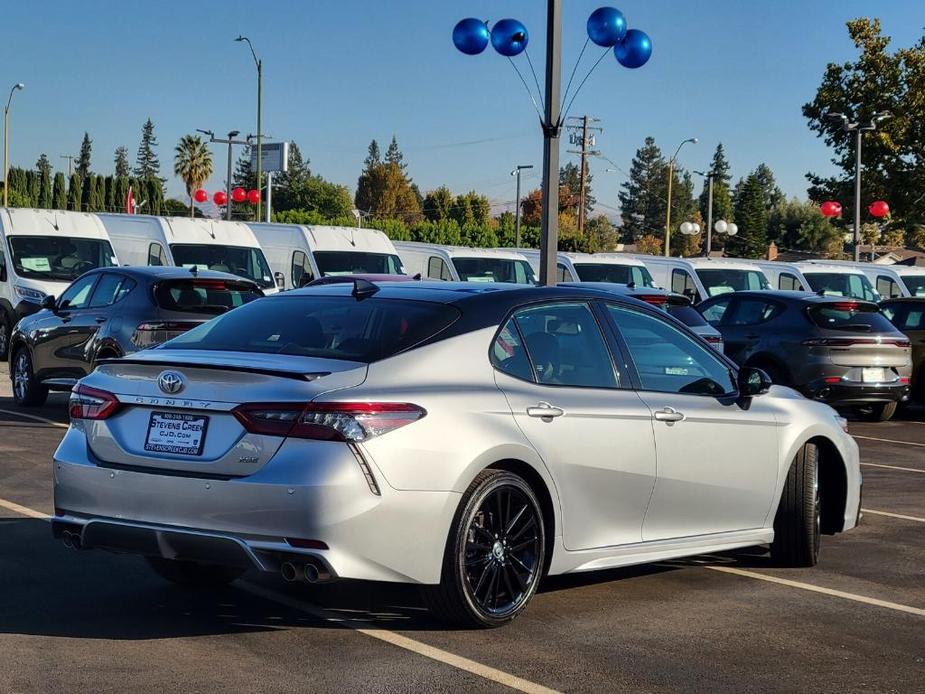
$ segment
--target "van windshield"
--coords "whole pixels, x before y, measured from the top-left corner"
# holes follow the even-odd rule
[[[811,286],[813,292],[821,292],[825,295],[849,297],[869,301],[879,301],[880,297],[875,291],[867,277],[863,274],[820,272],[804,272],[804,275]]]
[[[575,263],[575,267],[581,282],[603,282],[627,285],[632,282],[637,287],[653,287],[654,283],[651,275],[645,266],[596,263]]]
[[[363,274],[404,274],[401,260],[397,255],[391,254],[354,251],[315,251],[313,255],[322,276],[329,276]]]
[[[903,275],[901,278],[911,296],[925,296],[925,274],[921,275]]]
[[[204,244],[171,244],[170,248],[176,265],[187,268],[195,267],[230,273],[253,281],[263,288],[270,288],[274,286],[272,274],[263,253],[260,248]]]
[[[453,257],[452,261],[459,275],[461,281],[470,282],[491,282],[525,284],[536,284],[535,277],[532,268],[526,260],[494,257]]]
[[[709,269],[696,269],[697,274],[705,288],[709,297],[737,291],[769,289],[769,285],[764,274],[757,270],[750,270],[727,268],[713,268]]]
[[[111,267],[117,265],[110,242],[100,239],[53,236],[15,236],[9,237],[12,261],[15,272],[19,277],[46,280],[72,281],[85,272],[100,267]]]

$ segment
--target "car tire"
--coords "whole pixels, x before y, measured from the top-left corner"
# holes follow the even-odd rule
[[[31,356],[27,347],[21,346],[16,352],[13,362],[12,382],[14,401],[19,405],[25,407],[33,407],[42,405],[46,402],[48,395],[48,388],[36,380]]]
[[[877,421],[881,422],[888,421],[893,418],[898,408],[899,403],[895,402],[877,403],[866,406],[860,409],[859,413],[862,418],[868,421]]]
[[[799,450],[789,469],[774,521],[774,539],[771,545],[771,557],[778,564],[791,567],[810,567],[817,563],[821,539],[821,514],[822,498],[819,486],[819,466],[818,449],[815,444],[807,443]]]
[[[0,307],[0,361],[8,359],[9,347],[11,335],[11,327],[10,322],[4,310]]]
[[[181,586],[193,588],[202,588],[215,587],[229,584],[245,573],[246,569],[242,568],[198,563],[189,561],[168,559],[157,557],[146,557],[148,564],[157,575],[168,581]]]
[[[478,474],[464,494],[454,518],[446,545],[440,585],[423,587],[423,597],[432,614],[441,620],[465,626],[496,627],[509,623],[523,611],[535,593],[543,572],[545,557],[545,531],[541,506],[529,485],[518,475],[506,471],[489,469]]]

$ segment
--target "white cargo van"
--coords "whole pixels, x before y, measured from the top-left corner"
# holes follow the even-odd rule
[[[601,282],[625,285],[632,283],[638,287],[650,287],[654,286],[652,277],[644,263],[635,256],[618,253],[601,253],[593,254],[574,252],[557,252],[557,282]],[[537,276],[539,275],[540,251],[536,249],[516,249],[526,257]]]
[[[913,296],[914,292],[907,287],[902,275],[895,265],[864,262],[825,260],[823,261],[806,261],[807,263],[816,265],[821,264],[845,267],[855,271],[863,272],[874,287],[875,291],[884,299]],[[925,282],[925,268],[920,268],[920,272],[923,276],[921,281]]]
[[[407,274],[412,275],[420,274],[423,279],[472,282],[494,282],[524,284],[535,284],[534,270],[523,254],[512,249],[489,249],[449,246],[412,242],[397,242],[395,246],[403,262]]]
[[[761,268],[768,280],[771,289],[791,291],[811,291],[810,284],[803,275],[799,267],[793,263],[763,260],[749,261]]]
[[[874,288],[868,277],[859,267],[852,263],[842,263],[837,261],[821,260],[808,260],[795,263],[799,268],[810,285],[810,291],[817,293],[821,292],[827,295],[849,297],[869,301],[880,301],[881,297]]]
[[[273,294],[278,290],[265,256],[255,235],[247,225],[240,222],[197,218],[118,214],[98,214],[122,264],[140,266],[168,266],[193,267],[228,272],[255,281],[265,294]]]
[[[324,276],[352,274],[404,274],[401,260],[391,240],[380,230],[349,227],[266,223],[247,223],[256,236],[275,275],[284,277],[284,288],[298,288],[317,278]]]
[[[19,208],[0,208],[0,359],[6,357],[11,329],[21,317],[38,311],[46,295],[58,295],[78,276],[91,269],[118,265],[117,258],[106,232],[96,215],[86,213]]]
[[[656,285],[687,296],[695,303],[717,295],[736,291],[768,289],[769,283],[761,268],[750,260],[706,257],[682,258],[640,255],[636,256],[644,263],[651,273]]]

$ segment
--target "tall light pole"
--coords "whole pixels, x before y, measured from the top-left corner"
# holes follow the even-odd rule
[[[8,118],[13,92],[24,89],[24,84],[20,82],[13,85],[10,91],[8,101],[4,110],[3,135],[3,168],[4,196],[3,203],[4,207],[8,207],[8,194],[9,192],[8,179]]]
[[[560,106],[561,58],[561,30],[562,0],[547,0],[547,11],[544,117],[541,124],[544,136],[540,254],[540,284],[553,286],[556,282],[558,238],[559,158],[559,140],[561,129]]]
[[[670,237],[671,215],[671,201],[673,177],[674,164],[682,147],[688,143],[697,144],[698,138],[694,137],[685,140],[680,143],[669,161],[668,172],[667,204],[665,233],[664,256],[667,257],[670,255]]]
[[[827,119],[837,122],[844,131],[848,133],[854,132],[856,136],[855,181],[855,208],[853,241],[854,245],[854,261],[859,262],[860,256],[861,186],[862,154],[862,132],[876,130],[879,123],[891,117],[888,112],[882,113],[875,112],[868,123],[862,123],[860,119],[852,123],[845,113],[833,113],[826,115]]]
[[[228,133],[227,139],[216,138],[213,131],[207,130],[197,129],[197,131],[210,137],[210,143],[227,144],[228,148],[227,160],[226,201],[226,219],[230,221],[232,217],[232,162],[233,158],[232,145],[250,145],[250,140],[234,140],[241,133],[235,130]]]
[[[516,176],[516,200],[515,223],[515,248],[520,248],[521,238],[520,230],[521,224],[521,210],[520,206],[521,188],[521,170],[532,169],[534,165],[517,165],[511,173],[512,176]]]
[[[262,60],[258,58],[249,37],[240,35],[234,40],[238,42],[246,42],[250,49],[257,69],[257,131],[256,136],[257,150],[256,187],[258,191],[262,191],[262,131],[261,127],[262,113]],[[261,216],[262,194],[259,200],[258,198],[256,218],[259,222]]]
[[[698,171],[694,172],[706,178],[708,187],[708,202],[706,228],[706,241],[704,251],[704,256],[709,257],[712,245],[713,218],[713,189],[714,179],[716,175],[713,171],[704,172]]]

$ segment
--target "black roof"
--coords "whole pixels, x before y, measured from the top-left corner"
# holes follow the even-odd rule
[[[792,303],[817,304],[841,302],[854,302],[876,304],[876,302],[843,296],[825,295],[809,292],[786,290],[770,289],[766,290],[744,290],[712,297],[708,301],[725,296],[747,297],[764,299],[771,298]]]
[[[252,280],[229,273],[202,269],[194,273],[188,268],[172,266],[117,266],[112,267],[101,267],[90,270],[85,274],[89,275],[115,271],[132,277],[133,279],[152,282],[165,280],[182,279],[216,279],[240,281],[255,284]]]

